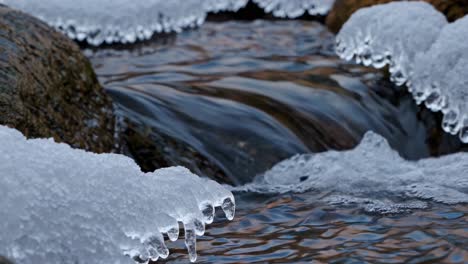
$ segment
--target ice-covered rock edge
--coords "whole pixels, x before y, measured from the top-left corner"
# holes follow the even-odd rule
[[[27,140],[19,131],[0,125],[0,192],[2,196],[0,200],[0,254],[18,263],[133,263],[132,258],[142,263],[167,257],[170,253],[164,242],[163,234],[173,241],[177,240],[179,235],[179,223],[183,225],[185,230],[185,243],[188,249],[191,261],[196,261],[196,236],[204,233],[206,224],[212,223],[216,207],[221,207],[228,219],[234,218],[235,202],[232,193],[212,180],[200,178],[181,167],[176,167],[161,169],[151,173],[142,173],[139,168],[130,158],[115,154],[96,154],[71,148],[65,144],[58,144],[49,139]]]
[[[447,204],[468,203],[468,153],[459,153],[437,158],[430,158],[417,161],[407,161],[400,157],[397,152],[390,147],[385,139],[379,135],[372,132],[367,132],[360,143],[355,149],[343,151],[329,151],[321,153],[297,155],[279,163],[263,174],[258,176],[254,182],[240,187],[232,187],[232,191],[246,191],[264,193],[306,192],[317,193],[318,199],[331,204],[340,205],[354,205],[372,213],[398,213],[413,209],[427,208],[430,202],[435,202]]]
[[[223,11],[237,11],[248,3],[248,0],[140,0],[133,1],[123,0],[83,0],[79,1],[65,0],[0,0],[1,3],[26,12],[39,18],[63,32],[71,38],[80,41],[84,41],[96,46],[106,43],[130,43],[150,39],[155,33],[168,32],[178,32],[183,29],[202,25],[208,13]],[[322,15],[327,13],[331,8],[335,0],[251,0],[270,14],[271,12],[274,16],[292,18],[300,16],[306,12],[312,15]]]
[[[341,30],[336,38],[336,52],[342,59],[349,60],[355,59],[359,63],[377,68],[382,68],[388,64],[392,81],[399,85],[406,85],[418,104],[424,102],[428,108],[434,111],[441,111],[444,115],[442,126],[445,131],[454,135],[458,134],[461,142],[468,143],[468,73],[468,43],[465,38],[468,34],[468,16],[451,23],[447,22],[444,16],[430,5],[423,2],[393,2],[361,9],[354,13]]]

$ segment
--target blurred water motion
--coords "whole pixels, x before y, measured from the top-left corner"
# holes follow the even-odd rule
[[[276,163],[297,153],[314,152],[330,149],[346,149],[355,146],[365,131],[372,130],[386,137],[404,157],[414,159],[434,154],[427,142],[427,127],[415,114],[418,110],[409,97],[383,96],[379,91],[390,94],[394,88],[379,84],[384,80],[380,72],[340,61],[333,53],[334,36],[318,23],[299,21],[256,21],[246,22],[207,23],[202,28],[127,47],[114,47],[87,52],[93,63],[101,82],[113,97],[126,124],[122,135],[125,146],[123,152],[132,156],[146,170],[178,164],[186,166],[195,172],[226,182],[238,184],[247,182]],[[392,104],[391,98],[397,98],[398,102]]]
[[[413,159],[452,152],[460,149],[459,140],[445,135],[439,127],[440,117],[416,106],[411,98],[393,87],[380,72],[340,61],[333,53],[334,37],[321,24],[298,21],[256,21],[245,22],[208,23],[199,29],[161,38],[129,47],[112,47],[88,52],[101,82],[113,97],[122,121],[121,135],[123,143],[121,151],[133,157],[144,170],[178,164],[186,166],[196,173],[234,184],[249,182],[257,174],[269,169],[276,163],[297,153],[353,148],[366,130],[372,130],[386,137],[404,158]],[[370,215],[356,208],[325,205],[319,202],[320,193],[309,192],[302,194],[289,194],[273,196],[246,193],[236,194],[237,214],[233,222],[210,225],[205,236],[199,238],[197,263],[468,263],[468,209],[467,205],[447,206],[433,203],[428,209],[393,215]],[[182,241],[167,244],[172,252],[166,263],[184,263],[188,261]]]

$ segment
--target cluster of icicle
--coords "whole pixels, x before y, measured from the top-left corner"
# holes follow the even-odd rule
[[[372,132],[367,132],[360,143],[355,149],[343,151],[329,151],[320,153],[297,155],[279,163],[262,175],[256,178],[254,182],[240,187],[232,188],[236,191],[251,191],[263,193],[307,192],[312,194],[316,191],[320,200],[331,204],[344,205],[354,205],[373,213],[397,213],[412,209],[428,208],[428,200],[447,204],[468,203],[468,153],[459,153],[436,158],[423,159],[419,161],[407,161],[400,157],[396,151],[391,148],[385,138]]]
[[[115,154],[96,154],[74,149],[65,144],[58,144],[48,139],[27,140],[20,132],[0,125],[0,255],[5,256],[17,263],[47,263],[51,264],[82,263],[146,263],[168,257],[169,251],[164,242],[164,234],[172,241],[179,239],[179,223],[184,227],[185,241],[191,261],[196,261],[196,236],[204,233],[206,224],[212,223],[216,207],[221,207],[228,219],[234,218],[235,202],[232,193],[212,180],[200,178],[181,166],[157,170],[152,173],[142,173],[139,168],[130,158]]]
[[[358,63],[379,68],[389,65],[391,80],[398,85],[406,85],[418,104],[424,103],[431,111],[442,111],[444,117],[442,126],[445,131],[454,135],[458,134],[462,142],[468,143],[468,42],[466,38],[468,34],[468,15],[452,23],[448,23],[444,16],[430,5],[423,2],[393,2],[357,10],[345,24],[336,38],[336,52],[342,58],[348,60],[355,59]]]
[[[0,0],[4,4],[31,14],[45,21],[50,25],[60,30],[73,39],[84,41],[96,46],[106,43],[130,43],[150,39],[154,33],[171,32],[178,32],[183,29],[201,25],[209,12],[230,11],[234,12],[247,5],[249,0],[138,0],[132,1],[124,0]],[[330,10],[335,0],[252,0],[267,12],[271,12],[275,16],[292,18],[300,16],[307,12],[312,15],[325,14]]]

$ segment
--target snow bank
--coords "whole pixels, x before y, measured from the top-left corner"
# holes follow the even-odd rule
[[[99,45],[105,43],[132,43],[136,41],[149,39],[154,33],[163,32],[179,31],[184,28],[197,26],[203,23],[208,12],[229,11],[236,11],[245,6],[249,0],[137,0],[133,1],[123,0],[46,0],[0,0],[0,3],[22,10],[39,18],[62,31],[71,38],[87,42],[93,45]],[[274,16],[285,17],[297,17],[307,12],[312,15],[328,13],[333,4],[334,0],[253,0],[267,12],[272,12]]]
[[[233,218],[235,206],[233,194],[212,180],[200,178],[181,167],[168,168],[145,174],[132,160],[122,155],[110,154],[95,154],[70,148],[67,144],[59,144],[47,139],[28,140],[15,130],[0,125],[0,192],[2,196],[0,200],[0,254],[19,263],[133,263],[131,257],[144,263],[168,256],[169,251],[165,245],[163,235],[167,235],[170,240],[176,240],[179,235],[179,223],[183,224],[185,231],[185,241],[192,262],[196,260],[196,235],[204,234],[205,226],[213,221],[215,207],[222,207],[228,220]]]

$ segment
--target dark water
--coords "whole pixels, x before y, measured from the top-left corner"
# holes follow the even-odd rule
[[[438,117],[416,107],[409,96],[394,89],[380,72],[340,61],[333,53],[333,35],[318,23],[295,21],[243,22],[207,23],[202,28],[129,47],[102,49],[88,52],[101,82],[114,99],[122,122],[120,151],[133,157],[144,170],[179,164],[188,167],[195,173],[233,184],[245,183],[283,159],[298,153],[353,148],[367,130],[373,130],[386,137],[404,158],[412,159],[452,152],[460,148],[458,141],[441,134]],[[232,223],[221,222],[211,225],[198,243],[199,263],[315,263],[468,263],[468,212],[466,205],[450,206],[435,204],[429,209],[390,216],[370,215],[353,208],[334,207],[319,203],[315,193],[268,196],[253,194],[237,194],[237,216]],[[167,261],[176,263],[188,261],[181,241],[169,245],[173,252]]]

